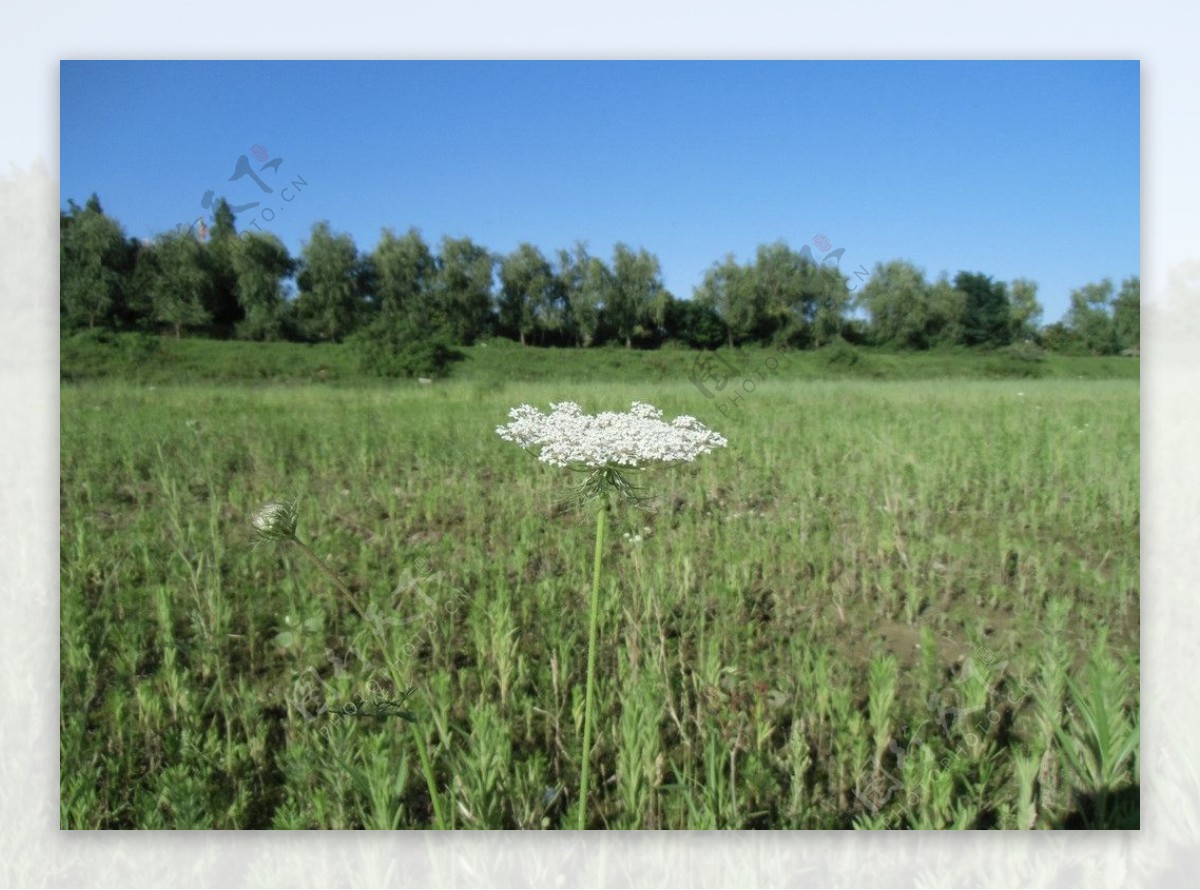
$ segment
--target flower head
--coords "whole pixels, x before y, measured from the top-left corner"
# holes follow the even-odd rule
[[[288,540],[295,536],[297,516],[297,506],[295,502],[269,502],[258,509],[251,517],[251,523],[259,537],[263,540]]]
[[[693,417],[682,414],[669,423],[662,421],[662,411],[648,403],[635,401],[628,413],[602,412],[594,416],[584,414],[578,404],[572,402],[552,403],[552,412],[547,415],[526,404],[510,410],[511,423],[496,428],[499,437],[527,448],[540,446],[539,459],[550,465],[591,469],[612,468],[637,468],[655,464],[670,464],[693,461],[698,456],[728,444],[724,437],[706,427]]]

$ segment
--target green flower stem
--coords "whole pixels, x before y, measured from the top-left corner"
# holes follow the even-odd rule
[[[397,694],[404,688],[399,670],[391,657],[389,647],[376,622],[371,620],[346,585],[312,549],[293,534],[289,539],[299,547],[331,581],[350,604],[363,622],[372,630],[380,649]],[[439,829],[445,829],[446,825],[425,739],[415,722],[407,721],[419,754],[423,772],[434,813],[435,826]]]
[[[607,511],[607,498],[602,498],[597,518],[593,584],[590,600],[589,632],[583,749],[582,753],[578,829],[586,829],[587,803],[592,726],[593,722],[594,682],[599,603],[599,585],[601,570],[603,544]]]
[[[416,744],[433,810],[435,827],[441,831],[447,828],[442,809],[439,794],[437,790],[430,758],[423,733],[419,731],[418,727],[415,722],[408,721],[411,733]]]
[[[293,534],[288,540],[296,544],[309,558],[329,579],[347,600],[362,620],[367,624],[371,624],[362,608],[350,590],[344,583],[313,550]]]

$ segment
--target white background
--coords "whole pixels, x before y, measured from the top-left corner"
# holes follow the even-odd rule
[[[5,122],[0,134],[0,629],[0,886],[894,886],[1197,886],[1200,882],[1200,650],[1197,618],[1200,490],[1195,434],[1200,400],[1200,241],[1198,237],[1197,30],[1183,3],[926,2],[918,8],[889,2],[657,4],[624,0],[601,3],[231,3],[197,0],[186,5],[136,2],[24,5],[1,12],[0,84]],[[58,60],[65,58],[693,58],[1085,58],[1142,60],[1143,220],[1142,565],[1142,830],[1089,834],[645,833],[467,834],[58,832],[58,369],[57,284]]]

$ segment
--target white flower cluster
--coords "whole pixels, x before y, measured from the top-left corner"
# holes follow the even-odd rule
[[[610,467],[640,467],[648,464],[690,462],[698,456],[727,445],[725,437],[708,429],[692,416],[681,415],[668,424],[662,420],[662,411],[649,404],[635,401],[628,413],[602,412],[594,416],[584,414],[578,404],[572,402],[552,403],[552,413],[547,415],[526,404],[510,410],[511,422],[496,429],[501,438],[525,447],[540,446],[539,460],[552,465],[593,468]]]

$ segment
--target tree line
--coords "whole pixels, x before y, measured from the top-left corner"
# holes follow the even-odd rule
[[[60,316],[63,333],[100,329],[152,331],[254,340],[402,342],[413,337],[466,346],[486,336],[506,336],[525,344],[587,347],[612,342],[631,348],[677,341],[699,349],[764,342],[812,349],[837,340],[912,349],[957,345],[995,347],[1031,342],[1055,350],[1111,354],[1138,347],[1141,285],[1135,275],[1116,288],[1110,279],[1084,285],[1071,294],[1071,308],[1062,321],[1042,327],[1036,282],[1024,279],[1005,282],[976,271],[930,281],[907,259],[876,264],[866,281],[851,281],[836,265],[842,251],[834,251],[822,261],[783,242],[760,246],[752,260],[739,264],[732,255],[711,265],[690,299],[681,299],[664,289],[658,258],[644,249],[617,243],[609,260],[592,255],[582,242],[548,256],[528,242],[501,256],[467,238],[443,237],[435,252],[415,227],[401,235],[385,227],[374,250],[366,253],[324,221],[315,224],[296,258],[273,233],[237,231],[234,214],[223,198],[215,205],[210,230],[167,232],[147,241],[129,238],[93,194],[82,208],[72,200],[60,214]]]

